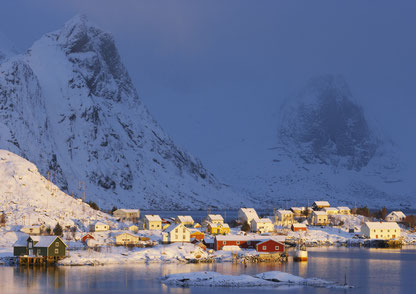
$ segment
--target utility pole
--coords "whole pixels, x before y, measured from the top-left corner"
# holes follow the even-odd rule
[[[78,183],[79,189],[78,193],[78,197],[81,198],[82,198],[81,195],[80,191],[81,187],[81,184],[79,180]]]

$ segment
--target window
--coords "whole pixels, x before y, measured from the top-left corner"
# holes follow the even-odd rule
[[[223,245],[226,245],[226,241],[223,241]]]
[[[262,249],[265,250],[268,248],[266,246],[262,246]]]
[[[178,235],[175,235],[175,239],[177,240],[178,239]]]
[[[55,242],[55,247],[59,247],[59,242]]]
[[[178,229],[175,229],[175,232],[178,233]]]
[[[279,250],[279,246],[275,246],[275,250]]]
[[[240,245],[240,242],[238,241],[235,242],[237,243],[235,244]]]
[[[55,250],[55,254],[59,254],[59,249],[57,247]]]
[[[187,236],[183,235],[183,239],[187,238],[185,237]]]
[[[186,231],[185,227],[183,230],[183,233],[187,232]]]

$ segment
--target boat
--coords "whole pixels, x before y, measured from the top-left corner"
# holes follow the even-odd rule
[[[294,260],[300,262],[309,260],[308,259],[308,253],[306,249],[306,246],[304,242],[298,242],[297,247],[296,245],[296,250],[293,258]]]

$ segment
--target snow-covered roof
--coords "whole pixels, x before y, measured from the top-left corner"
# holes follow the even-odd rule
[[[321,215],[321,216],[325,215],[326,216],[327,215],[326,211],[313,211],[313,214],[317,215]]]
[[[145,215],[145,218],[150,222],[161,222],[162,220],[159,215]]]
[[[258,216],[256,210],[253,208],[240,208],[241,211],[247,216],[253,218],[258,218]]]
[[[211,221],[224,221],[223,217],[219,214],[209,214],[208,217]]]
[[[400,229],[399,225],[395,222],[365,222],[364,226],[365,225],[370,229]]]
[[[248,241],[267,240],[272,239],[278,242],[281,242],[285,240],[286,236],[272,236],[274,237],[266,236],[261,236],[257,235],[253,236],[239,235],[220,235],[216,236],[216,238],[217,241]]]
[[[300,207],[291,207],[290,209],[293,211],[298,211],[298,210],[302,211],[303,209]]]
[[[202,234],[204,233],[199,230],[194,228],[193,229],[189,229],[189,230],[191,234],[196,233],[202,233]]]
[[[95,222],[93,225],[96,226],[108,226],[108,225],[100,221]]]
[[[188,230],[182,223],[178,223],[180,224],[171,225],[163,232],[165,233],[169,233],[176,229],[177,228],[181,226],[187,230]]]
[[[37,244],[33,246],[38,248],[41,247],[49,247],[56,239],[60,239],[65,245],[66,247],[67,245],[59,238],[61,237],[55,236],[40,236],[38,243],[35,243]]]
[[[330,205],[328,201],[316,201],[313,203],[317,206],[330,206]]]
[[[256,223],[272,223],[272,221],[268,218],[255,218],[257,219],[253,219],[252,222],[254,221]]]
[[[338,208],[332,207],[325,207],[321,210],[323,211],[327,211],[325,212],[330,211],[338,211]]]
[[[229,228],[229,225],[226,223],[222,224],[214,223],[209,223],[209,224],[212,228],[221,227],[225,228]]]
[[[179,222],[184,223],[184,222],[189,223],[189,222],[192,223],[194,222],[193,218],[190,216],[188,216],[178,215],[177,218],[179,221]]]
[[[27,240],[29,236],[25,235],[27,236],[20,236],[17,241],[12,245],[15,247],[26,247],[27,245]]]
[[[400,218],[404,218],[407,216],[401,211],[392,211],[391,213],[387,215],[387,217],[393,215],[395,215]]]
[[[139,238],[139,236],[135,234],[129,232],[125,232],[121,233],[115,236],[118,237],[125,234],[135,237]]]
[[[350,210],[350,208],[348,207],[343,207],[341,206],[336,208],[339,208],[337,209],[341,211],[342,210]]]
[[[277,212],[283,215],[284,214],[293,214],[293,212],[289,210],[287,210],[279,209]]]
[[[138,209],[127,209],[121,208],[123,209],[119,209],[117,210],[129,213],[138,213],[141,211]]]

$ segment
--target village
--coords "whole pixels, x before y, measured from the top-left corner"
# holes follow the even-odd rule
[[[3,261],[24,266],[56,264],[61,265],[88,265],[143,262],[241,262],[245,263],[256,262],[266,262],[307,261],[307,247],[316,246],[341,246],[396,247],[416,244],[416,236],[414,229],[413,216],[407,216],[401,210],[387,213],[386,208],[371,216],[367,208],[353,209],[346,207],[331,207],[329,201],[315,201],[311,207],[292,207],[288,209],[275,209],[272,216],[260,215],[252,208],[239,208],[236,219],[227,224],[223,215],[207,212],[206,218],[197,223],[191,215],[180,215],[170,218],[163,218],[158,215],[142,214],[139,209],[112,209],[113,222],[100,221],[92,222],[86,232],[81,232],[71,228],[61,227],[58,223],[53,230],[42,225],[22,226],[19,238],[13,245],[13,257],[3,257]]]

